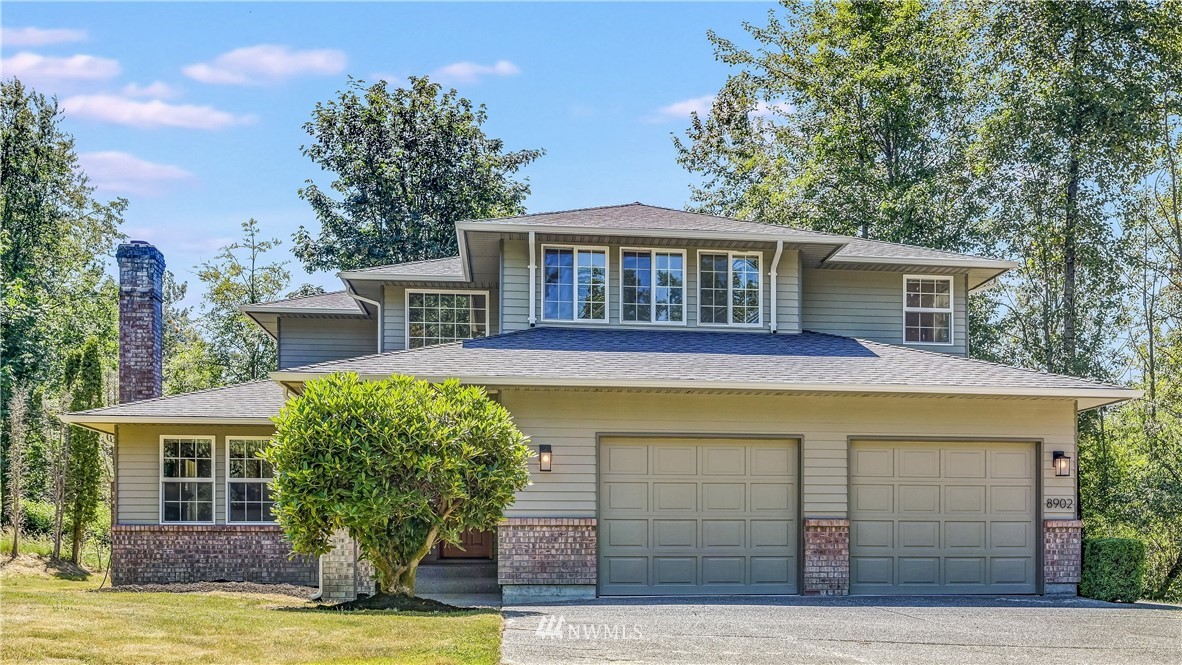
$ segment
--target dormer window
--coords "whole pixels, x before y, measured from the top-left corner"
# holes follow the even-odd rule
[[[627,323],[671,323],[680,324],[685,322],[685,252],[680,250],[650,250],[622,249],[621,254],[621,321]]]
[[[608,318],[608,250],[601,247],[568,247],[544,246],[543,251],[543,319],[555,321],[585,321],[606,322]]]
[[[703,325],[734,325],[757,326],[762,324],[761,271],[761,257],[760,253],[736,252],[700,252],[699,257],[699,322]]]
[[[952,344],[953,297],[952,288],[952,277],[938,276],[905,276],[904,308],[905,342],[913,344]]]

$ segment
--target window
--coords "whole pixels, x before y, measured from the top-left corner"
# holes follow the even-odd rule
[[[161,521],[165,523],[213,522],[214,511],[213,482],[213,460],[214,438],[197,436],[163,436],[161,440]]]
[[[760,271],[761,257],[759,253],[723,253],[701,252],[699,256],[699,323],[707,325],[759,325],[762,321],[761,275]]]
[[[228,523],[248,523],[273,522],[272,510],[273,504],[270,485],[273,475],[272,467],[269,463],[259,458],[259,453],[270,443],[267,437],[227,438],[227,481],[226,494]]]
[[[919,277],[905,276],[904,306],[905,342],[910,343],[952,344],[952,320],[953,314],[952,277]]]
[[[488,294],[481,292],[463,292],[419,291],[407,290],[407,348],[417,348],[438,344],[486,336],[488,332]]]
[[[607,321],[608,303],[607,286],[608,268],[606,248],[552,247],[543,247],[543,318],[550,320]]]
[[[683,251],[621,250],[621,320],[625,322],[684,323],[684,302],[685,256]]]

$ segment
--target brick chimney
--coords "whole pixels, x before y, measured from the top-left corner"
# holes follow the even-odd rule
[[[133,240],[118,247],[116,255],[120,274],[119,308],[120,312],[119,335],[119,402],[124,403],[162,396],[163,292],[162,279],[165,266],[164,258],[157,248],[146,242]]]

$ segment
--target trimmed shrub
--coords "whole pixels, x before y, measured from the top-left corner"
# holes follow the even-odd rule
[[[22,510],[22,535],[34,537],[49,536],[53,534],[55,506],[49,502],[21,500]]]
[[[1086,540],[1083,548],[1082,571],[1080,590],[1082,596],[1110,602],[1135,602],[1140,598],[1145,570],[1145,545],[1138,540],[1123,538],[1098,538]]]

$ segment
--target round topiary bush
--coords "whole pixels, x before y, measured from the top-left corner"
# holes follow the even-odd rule
[[[1079,592],[1082,596],[1110,602],[1135,602],[1140,598],[1145,570],[1145,545],[1139,541],[1125,538],[1098,538],[1085,540],[1083,549],[1082,574]]]

